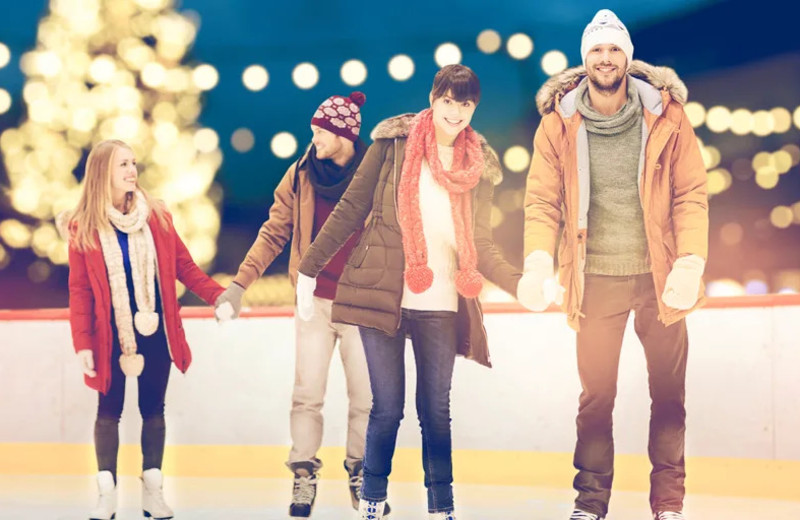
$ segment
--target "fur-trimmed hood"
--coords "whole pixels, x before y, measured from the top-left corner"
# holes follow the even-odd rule
[[[378,124],[370,134],[371,140],[384,139],[408,138],[411,121],[418,115],[415,113],[407,113],[385,119]],[[494,150],[480,133],[478,133],[484,154],[485,165],[483,177],[489,179],[493,185],[498,185],[502,180],[503,175],[498,156]]]
[[[667,90],[673,100],[681,104],[685,104],[688,97],[688,90],[675,71],[668,67],[660,67],[651,65],[639,60],[633,60],[627,74],[634,78],[634,82],[639,90],[644,106],[650,111],[658,114],[662,113],[660,90]],[[568,69],[546,81],[537,94],[536,101],[539,113],[544,116],[554,111],[558,102],[561,107],[562,111],[566,117],[571,116],[576,109],[575,104],[575,89],[586,77],[586,71],[584,65]]]

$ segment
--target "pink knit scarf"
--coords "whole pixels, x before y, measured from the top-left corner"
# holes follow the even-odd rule
[[[406,144],[398,195],[398,207],[406,265],[405,280],[412,293],[421,293],[429,288],[433,281],[433,272],[427,265],[427,246],[425,241],[419,195],[419,182],[423,157],[428,161],[434,180],[448,191],[452,209],[459,267],[455,275],[456,288],[459,294],[467,298],[476,298],[482,289],[483,279],[477,268],[477,253],[473,238],[471,190],[478,184],[484,169],[484,159],[479,137],[469,126],[457,135],[454,145],[453,162],[450,171],[444,170],[438,156],[437,144],[431,109],[425,109],[412,120]]]

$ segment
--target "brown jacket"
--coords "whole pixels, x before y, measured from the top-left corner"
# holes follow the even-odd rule
[[[290,165],[274,192],[274,202],[270,209],[268,219],[262,224],[257,237],[240,266],[234,282],[246,289],[261,276],[266,269],[284,248],[290,237],[292,237],[288,272],[292,285],[296,283],[297,264],[302,256],[311,243],[313,228],[315,204],[315,193],[308,177],[306,153],[301,158]]]
[[[415,114],[406,114],[385,120],[378,125],[372,135],[374,139],[348,189],[300,262],[298,271],[308,276],[315,277],[355,230],[371,216],[359,242],[351,254],[339,281],[332,312],[332,321],[374,328],[393,335],[400,326],[405,262],[396,202],[409,124]],[[474,239],[478,255],[478,269],[488,279],[515,296],[520,272],[503,259],[493,243],[490,216],[494,186],[503,178],[497,156],[484,141],[485,172],[479,184],[473,189]],[[481,308],[477,299],[459,298],[459,354],[491,367]]]
[[[672,69],[652,66],[640,61],[633,61],[627,79],[634,82],[643,104],[643,146],[639,177],[639,188],[651,267],[659,304],[659,319],[666,325],[676,322],[690,312],[668,308],[661,300],[667,276],[676,257],[693,254],[707,259],[708,245],[708,212],[706,172],[694,131],[682,107],[687,97],[687,89]],[[527,180],[525,203],[525,255],[538,249],[553,254],[560,222],[564,220],[564,229],[558,252],[560,281],[566,290],[563,306],[571,326],[577,330],[583,297],[589,196],[589,154],[585,126],[576,106],[576,87],[585,77],[584,67],[576,67],[548,80],[537,95],[537,105],[543,117],[534,137],[534,153]],[[704,303],[704,288],[701,283],[697,307]]]

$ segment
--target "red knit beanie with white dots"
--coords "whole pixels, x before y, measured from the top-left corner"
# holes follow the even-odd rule
[[[346,97],[335,95],[328,98],[320,105],[311,120],[311,125],[315,125],[354,142],[358,140],[361,124],[360,107],[364,104],[366,97],[362,92],[356,91]]]

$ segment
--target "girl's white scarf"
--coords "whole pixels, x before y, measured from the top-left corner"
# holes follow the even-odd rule
[[[134,328],[142,335],[150,337],[159,327],[159,318],[155,310],[155,289],[157,265],[155,246],[151,230],[147,223],[150,209],[143,194],[137,190],[135,208],[127,214],[123,214],[109,204],[107,210],[112,228],[98,230],[102,250],[108,274],[111,296],[122,354],[119,361],[123,372],[126,376],[137,376],[141,374],[144,364],[144,357],[137,353],[137,346]],[[130,302],[121,248],[114,228],[128,235],[128,246],[134,289],[134,296],[138,311],[133,318]]]

